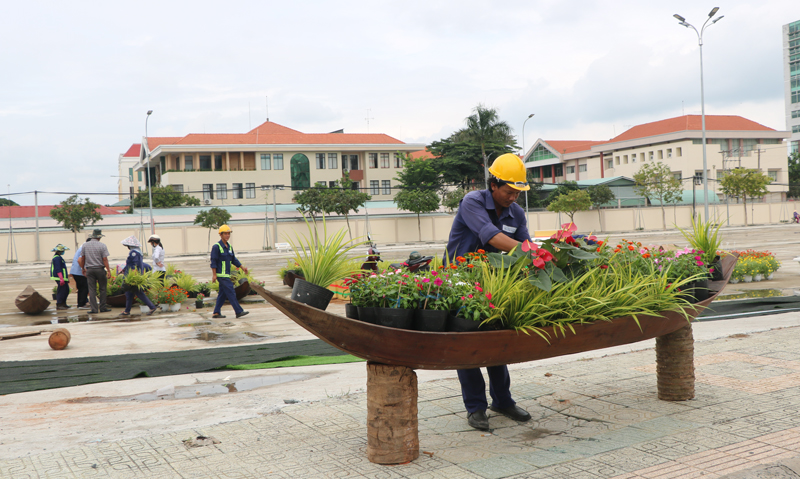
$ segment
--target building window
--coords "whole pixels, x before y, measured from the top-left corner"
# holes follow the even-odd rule
[[[235,199],[242,199],[243,197],[243,187],[242,183],[233,183],[232,186],[232,198]]]
[[[681,147],[677,147],[676,150],[676,157],[681,157],[682,155],[682,149]]]
[[[381,153],[380,156],[381,164],[381,168],[389,168],[390,165],[389,160],[389,153]]]
[[[794,118],[800,118],[800,110],[794,110],[793,112],[792,110],[791,117]]]
[[[616,164],[616,165],[620,165],[620,158],[618,155],[616,158],[615,156]]]
[[[369,153],[368,156],[369,164],[369,168],[378,168],[378,154],[376,153]]]
[[[645,153],[643,152],[639,154],[640,162],[645,162]]]
[[[133,180],[133,168],[129,168],[129,173],[128,178],[131,183]]]
[[[628,164],[629,163],[628,156],[629,155],[623,155],[623,162],[624,164]]]
[[[614,165],[613,163],[613,159],[610,159],[606,160],[606,167],[609,169],[613,169]]]
[[[184,189],[182,184],[175,184],[171,185],[172,189],[177,192],[183,194],[184,190]]]
[[[570,174],[574,174],[575,172],[575,167],[573,166],[567,166],[566,169],[567,173]]]
[[[538,145],[534,150],[529,157],[529,161],[536,161],[556,158],[558,157],[542,145]]]
[[[251,199],[256,197],[256,194],[255,183],[246,183],[245,194],[246,194],[246,198]]]
[[[283,158],[283,154],[274,154],[272,155],[273,163],[273,168],[276,170],[282,170],[284,169]]]
[[[581,172],[586,172],[587,170],[587,165],[585,164],[582,164],[578,165],[578,171]]]
[[[142,172],[141,170],[137,172],[138,174],[138,181],[141,182],[142,180]]]
[[[798,153],[796,152],[800,151],[800,141],[794,141],[790,142],[790,147],[791,153]]]
[[[631,162],[634,163],[636,162],[637,155],[636,153],[632,153],[631,156]]]
[[[160,170],[161,172],[165,172],[166,170],[166,161],[165,156],[160,156]]]
[[[385,195],[391,195],[391,181],[389,180],[382,180],[382,187],[383,191],[382,194]]]
[[[673,172],[672,175],[675,180],[681,181],[682,177],[682,173],[680,172],[676,172],[678,173]]]
[[[671,148],[666,150],[667,152],[667,158],[672,158],[672,150]]]
[[[192,171],[194,170],[193,165],[193,156],[191,155],[186,155],[184,158],[185,167],[185,171]]]
[[[328,183],[328,187],[331,188],[336,188],[337,186],[336,181],[329,181]]]
[[[213,184],[203,184],[203,199],[206,200],[213,200],[214,198],[213,188]]]
[[[261,163],[261,170],[270,170],[271,168],[271,159],[269,154],[262,154],[260,155]]]
[[[370,180],[370,194],[374,196],[380,195],[379,194],[379,183],[381,183],[377,180]]]
[[[217,194],[217,198],[220,199],[227,199],[227,184],[222,183],[224,184],[217,184],[216,186]]]
[[[800,125],[793,125],[792,128],[792,133],[800,133]]]
[[[325,158],[325,154],[323,153],[317,153],[316,156],[316,165],[317,169],[325,169],[326,165]]]
[[[214,160],[214,169],[217,170],[223,170],[222,155],[215,155]]]
[[[654,161],[654,153],[655,152],[651,151],[649,153],[649,159],[650,161]]]
[[[338,167],[338,154],[336,153],[328,153],[328,168],[331,169],[337,169]]]
[[[554,165],[553,168],[555,173],[554,174],[555,177],[559,177],[563,176],[563,165],[561,164],[556,164],[558,165]]]
[[[658,150],[658,159],[661,160],[663,159],[663,150]]]
[[[199,158],[199,169],[202,171],[207,171],[211,170],[211,156],[209,155],[200,155]]]
[[[773,182],[777,182],[779,170],[768,170],[767,175]]]
[[[403,159],[400,153],[396,152],[394,154],[394,167],[397,168],[403,168]]]

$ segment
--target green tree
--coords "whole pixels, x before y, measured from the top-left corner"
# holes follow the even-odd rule
[[[332,202],[332,211],[345,217],[347,224],[350,240],[352,240],[352,234],[349,222],[349,216],[350,212],[358,213],[359,208],[363,207],[372,197],[368,194],[352,188],[353,182],[348,175],[344,175],[337,181],[338,189],[331,190]]]
[[[601,232],[604,228],[601,212],[600,210],[601,206],[606,204],[616,199],[615,195],[611,189],[606,185],[592,185],[587,188],[587,191],[591,199],[592,205],[597,211],[601,228]]]
[[[436,158],[430,160],[440,175],[444,184],[455,184],[465,188],[469,185],[484,183],[484,162],[481,144],[468,137],[463,129],[455,132],[449,137],[441,140],[432,142],[427,148]],[[486,140],[483,145],[487,158],[495,158],[505,153],[514,152],[518,149],[512,135],[503,138]]]
[[[742,198],[744,205],[744,211],[745,225],[748,225],[746,205],[748,197],[753,198],[758,198],[762,197],[768,192],[767,187],[772,181],[768,176],[754,169],[737,168],[732,170],[726,171],[719,181],[721,191],[728,196]]]
[[[420,214],[433,212],[439,208],[439,197],[438,192],[433,189],[404,189],[396,194],[394,201],[399,209],[416,213],[418,218],[418,222],[419,240],[422,241],[421,234],[421,225]]]
[[[306,216],[310,216],[316,232],[316,216],[332,212],[331,206],[332,206],[331,190],[326,186],[318,185],[298,192],[293,195],[293,201],[298,204],[297,211]]]
[[[0,206],[19,206],[17,203],[9,199],[4,198],[0,198]]]
[[[442,205],[446,208],[449,213],[455,212],[458,208],[461,201],[467,192],[464,188],[459,188],[447,191],[443,194],[442,201]]]
[[[174,207],[183,205],[196,206],[200,205],[200,200],[196,197],[178,192],[173,189],[171,185],[165,186],[152,186],[152,207]],[[149,189],[138,191],[134,199],[133,206],[138,207],[148,207],[150,203]]]
[[[557,185],[556,189],[550,192],[544,202],[545,207],[549,206],[552,202],[562,195],[568,194],[572,192],[580,189],[576,181],[566,181]]]
[[[489,189],[488,180],[488,172],[489,160],[486,149],[487,144],[493,142],[504,142],[514,146],[512,151],[516,151],[518,148],[512,135],[513,130],[505,121],[500,121],[496,109],[486,108],[483,104],[478,104],[473,111],[474,113],[465,119],[466,127],[460,131],[460,138],[463,140],[469,140],[479,145],[481,150],[481,158],[484,176],[485,188]]]
[[[57,206],[50,211],[50,216],[58,222],[63,228],[73,232],[76,251],[78,247],[77,232],[81,231],[86,225],[93,225],[102,219],[102,215],[97,211],[101,205],[92,202],[87,198],[81,201],[76,193],[63,201]]]
[[[431,160],[418,158],[411,158],[408,154],[401,153],[401,157],[403,161],[404,167],[398,171],[395,178],[405,189],[440,189],[442,182],[440,172],[435,168],[435,164]]]
[[[789,187],[789,196],[796,198],[800,198],[800,152],[794,152],[788,159]]]
[[[563,213],[570,217],[570,222],[574,224],[574,214],[579,211],[589,210],[592,204],[592,201],[588,192],[584,190],[575,190],[565,194],[560,195],[553,200],[547,207],[548,211]]]
[[[211,230],[216,229],[230,221],[231,215],[225,208],[213,207],[209,209],[200,211],[196,216],[194,220],[194,224],[199,224],[204,227],[209,229],[208,238],[208,244],[207,249],[210,249],[210,236]]]
[[[643,196],[651,203],[654,199],[659,201],[662,212],[662,219],[663,229],[666,230],[666,221],[665,204],[678,202],[682,196],[682,185],[680,181],[672,175],[669,167],[665,164],[661,162],[655,163],[644,163],[634,176],[635,183],[634,191]]]

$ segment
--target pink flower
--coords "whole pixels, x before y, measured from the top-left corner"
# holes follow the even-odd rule
[[[699,256],[695,256],[695,260],[701,260],[701,257]]]
[[[474,295],[470,294],[469,293],[468,298],[472,299],[474,297],[472,296]]]
[[[481,287],[477,286],[476,285],[476,290],[479,292],[483,292],[483,289]]]
[[[438,286],[437,287],[442,285],[443,281],[441,278],[436,278],[434,281],[434,285]]]
[[[407,278],[410,276],[405,274],[401,276],[405,277],[403,278]]]
[[[488,300],[491,300],[492,295],[490,294],[492,293],[488,293],[485,295]]]
[[[489,305],[490,309],[494,309],[496,307],[491,303],[489,303]]]
[[[466,298],[467,297],[463,296],[461,297],[462,301],[466,300]]]
[[[699,266],[703,266],[704,264],[704,262],[702,261],[697,261],[697,265]]]
[[[424,283],[429,283],[430,281],[430,279],[428,278],[423,278],[422,281]]]
[[[431,271],[431,275],[434,276],[435,276],[439,273],[436,271]]]

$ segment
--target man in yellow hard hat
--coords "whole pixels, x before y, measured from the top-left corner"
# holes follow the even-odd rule
[[[248,271],[239,261],[236,257],[232,246],[229,242],[232,230],[228,225],[222,225],[218,230],[221,240],[212,247],[211,256],[212,282],[218,282],[219,286],[218,295],[213,313],[212,318],[226,318],[221,313],[221,308],[227,298],[235,312],[236,318],[240,318],[248,314],[239,304],[235,292],[235,287],[232,282],[231,277],[231,269],[233,265],[242,269],[246,272]]]
[[[450,259],[481,249],[488,252],[509,251],[522,242],[530,239],[525,212],[516,202],[520,192],[529,190],[526,167],[517,155],[508,153],[498,157],[489,169],[490,177],[489,189],[469,192],[462,200],[452,226],[446,252]],[[487,404],[485,383],[480,369],[457,370],[462,389],[462,395],[468,414],[468,424],[477,429],[486,430],[490,428],[486,414]],[[528,421],[531,417],[529,413],[517,406],[510,393],[510,378],[506,365],[487,367],[492,403],[490,409],[520,422]]]

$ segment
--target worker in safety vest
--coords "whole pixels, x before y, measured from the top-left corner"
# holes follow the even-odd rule
[[[247,268],[243,267],[236,257],[232,246],[229,242],[232,230],[228,225],[222,225],[218,230],[221,240],[212,247],[211,252],[211,256],[212,282],[218,282],[219,286],[218,295],[212,318],[226,318],[221,313],[221,308],[227,298],[236,313],[236,318],[240,318],[248,314],[238,303],[231,278],[231,273],[232,265],[241,268],[247,273]]]
[[[67,304],[67,299],[70,292],[68,278],[68,272],[65,261],[62,257],[65,251],[70,249],[61,244],[59,244],[50,251],[56,253],[52,259],[50,269],[51,280],[55,280],[57,285],[56,298],[56,310],[66,310],[71,308]]]
[[[446,253],[449,258],[454,258],[482,250],[490,252],[509,251],[524,241],[530,239],[525,212],[516,202],[520,192],[529,190],[526,169],[521,159],[516,155],[508,153],[498,157],[489,169],[490,177],[489,189],[469,192],[461,201],[449,236]],[[490,428],[487,413],[486,386],[480,368],[457,370],[462,390],[462,395],[468,414],[468,424],[477,429],[486,430]],[[487,367],[492,404],[489,409],[520,422],[528,421],[531,417],[528,412],[517,406],[510,393],[510,378],[507,365]]]

